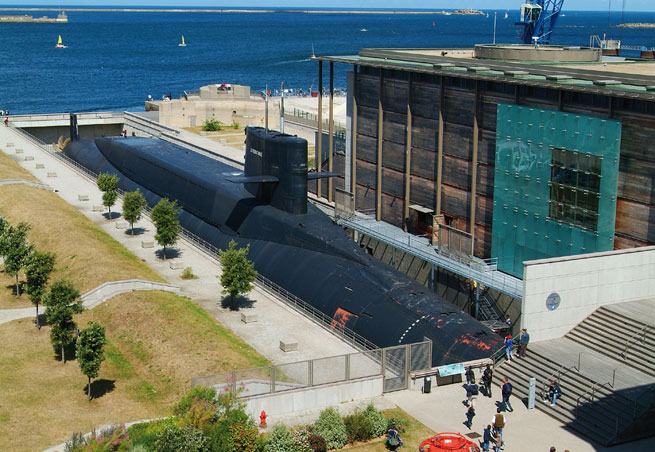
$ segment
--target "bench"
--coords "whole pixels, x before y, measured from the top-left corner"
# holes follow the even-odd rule
[[[118,221],[120,222],[116,222],[116,228],[119,229],[127,229],[129,225],[128,224],[127,222],[123,221]]]
[[[24,159],[24,161],[33,161],[34,159],[34,157],[32,156],[25,156]]]
[[[78,200],[81,201],[89,201],[89,196],[87,195],[78,195]]]
[[[23,154],[24,152],[25,151],[21,148],[16,148],[15,151],[16,154]]]
[[[141,241],[141,244],[142,248],[154,248],[154,241]]]
[[[102,205],[95,205],[92,207],[92,211],[95,212],[103,212],[105,209],[106,208]]]
[[[295,342],[289,341],[282,341],[281,339],[280,344],[280,349],[285,352],[297,351],[298,349],[298,343],[294,341]]]
[[[42,163],[37,163],[36,165],[36,169],[44,169],[45,167],[46,166]]]
[[[258,321],[258,314],[256,313],[241,313],[241,321],[244,323],[253,323]]]
[[[53,178],[57,177],[57,173],[55,172],[48,172],[47,175],[48,178]]]
[[[182,261],[176,260],[172,260],[169,265],[170,269],[174,270],[178,270],[183,269],[184,266]]]

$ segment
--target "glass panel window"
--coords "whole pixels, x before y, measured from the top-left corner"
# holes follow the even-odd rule
[[[591,230],[596,231],[597,225],[602,158],[600,157],[560,148],[552,148],[549,217],[554,220]]]

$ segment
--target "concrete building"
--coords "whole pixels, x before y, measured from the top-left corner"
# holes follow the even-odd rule
[[[251,95],[250,87],[246,86],[225,84],[214,84],[201,87],[197,93],[187,93],[178,99],[166,99],[159,101],[146,101],[145,106],[146,111],[158,111],[160,124],[172,127],[193,127],[200,126],[207,120],[215,119],[227,125],[231,125],[234,121],[242,125],[265,126],[265,120],[267,103],[261,95]],[[269,124],[273,126],[279,123],[279,105],[271,101],[268,105]]]

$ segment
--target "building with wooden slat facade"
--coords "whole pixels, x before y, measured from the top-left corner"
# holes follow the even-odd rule
[[[596,62],[593,70],[546,64],[449,57],[446,51],[414,49],[364,49],[356,56],[318,57],[319,80],[322,90],[324,65],[329,66],[330,93],[335,63],[353,66],[348,75],[348,132],[346,152],[330,152],[317,143],[317,155],[323,155],[320,171],[336,171],[344,176],[310,188],[331,201],[341,191],[351,195],[355,210],[418,234],[429,234],[436,242],[448,234],[462,238],[475,258],[497,260],[498,270],[522,278],[523,261],[655,244],[655,76],[631,74],[627,62],[625,72],[609,72]]]

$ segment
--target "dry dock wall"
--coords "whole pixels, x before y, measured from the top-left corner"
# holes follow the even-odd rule
[[[605,305],[655,297],[655,246],[654,246],[524,262],[524,297],[522,301],[521,328],[527,328],[533,341],[552,339],[561,337],[592,313],[596,308]]]

